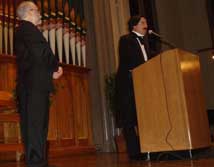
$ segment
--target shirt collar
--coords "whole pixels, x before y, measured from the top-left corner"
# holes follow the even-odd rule
[[[134,33],[138,36],[140,37],[144,37],[145,36],[135,31],[131,31]]]

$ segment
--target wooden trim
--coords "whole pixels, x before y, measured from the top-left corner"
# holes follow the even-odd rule
[[[78,144],[81,146],[87,146],[89,142],[88,143],[88,139],[78,139]]]
[[[91,69],[84,67],[74,65],[61,63],[59,64],[62,66],[64,71],[67,72],[65,71],[70,71],[80,73],[89,73],[87,72],[91,71]],[[15,64],[16,62],[16,56],[14,55],[9,55],[1,54],[0,57],[0,63],[10,63]]]
[[[23,144],[19,143],[15,143],[17,144],[0,144],[0,152],[3,152],[16,151],[22,152],[24,149]]]
[[[0,113],[0,122],[19,122],[20,120],[19,114],[17,113]]]
[[[13,55],[9,55],[1,54],[0,57],[0,63],[10,63],[15,64],[16,62],[16,57]]]
[[[73,139],[64,139],[57,142],[54,140],[50,140],[49,138],[48,143],[48,144],[50,148],[61,147],[65,147],[66,146],[70,147],[73,146],[71,147],[75,146],[75,140]]]
[[[49,154],[48,152],[49,157],[58,157],[67,155],[76,154],[94,153],[96,153],[96,151],[95,147],[91,146],[87,146],[87,147],[85,146],[81,147],[79,146],[75,147],[71,146],[73,147],[61,147],[50,149],[49,150]]]

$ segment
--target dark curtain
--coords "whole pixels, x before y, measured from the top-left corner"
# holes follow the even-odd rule
[[[146,17],[149,26],[149,30],[150,29],[156,32],[159,32],[158,23],[157,17],[155,4],[155,0],[129,0],[130,10],[131,16],[138,15],[142,15]],[[150,49],[151,49],[156,52],[160,52],[161,48],[160,42],[156,37],[152,36],[150,36],[149,45],[150,43]]]
[[[214,1],[212,0],[207,0],[207,10],[209,22],[211,32],[212,40],[212,46],[214,49]]]

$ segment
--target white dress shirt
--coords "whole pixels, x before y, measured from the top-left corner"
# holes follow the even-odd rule
[[[148,60],[147,52],[146,54],[145,46],[142,44],[141,44],[139,39],[137,37],[136,39],[138,42],[141,48],[145,62],[146,61]],[[131,31],[134,33],[138,36],[142,38],[145,36],[135,31]]]

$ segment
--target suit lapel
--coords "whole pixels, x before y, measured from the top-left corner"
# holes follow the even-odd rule
[[[143,53],[140,45],[137,39],[137,35],[135,33],[131,32],[130,34],[131,38],[133,38],[134,41],[135,39],[136,46],[138,49],[138,54],[142,57],[143,61],[145,61]],[[144,37],[145,38],[144,43],[145,50],[148,57],[149,60],[150,58],[149,50],[148,43],[148,38],[146,34]]]
[[[130,35],[133,40],[134,42],[135,40],[135,46],[132,46],[137,48],[137,52],[139,56],[140,55],[143,59],[144,60],[143,54],[141,48],[141,47],[137,39],[137,35],[135,33],[131,32]]]

